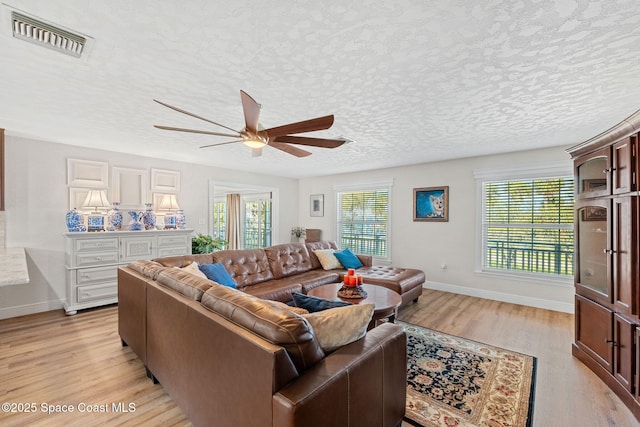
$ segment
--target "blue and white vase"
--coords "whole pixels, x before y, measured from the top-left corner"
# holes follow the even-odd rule
[[[176,228],[179,229],[185,229],[186,225],[186,218],[184,214],[184,210],[180,209],[176,211]]]
[[[129,211],[129,214],[132,218],[128,225],[128,229],[133,231],[137,231],[145,229],[144,228],[143,218],[144,212]]]
[[[113,208],[109,211],[107,216],[108,220],[107,231],[116,231],[121,228],[123,219],[123,213],[119,210],[120,202],[112,202]]]
[[[67,227],[69,232],[82,232],[86,231],[86,227],[84,223],[83,215],[78,212],[76,208],[66,213],[66,221]]]
[[[156,224],[156,214],[153,212],[151,203],[145,203],[146,209],[143,216],[143,220],[144,226],[146,230],[152,230],[155,228]]]

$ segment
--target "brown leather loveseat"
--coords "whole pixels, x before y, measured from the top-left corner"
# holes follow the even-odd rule
[[[388,427],[400,425],[405,409],[406,385],[406,336],[400,326],[387,323],[368,331],[364,337],[330,352],[323,351],[309,323],[302,317],[268,300],[225,287],[177,268],[152,261],[137,261],[118,270],[119,333],[124,345],[129,345],[142,361],[151,377],[158,380],[195,426],[309,426],[377,426]],[[255,267],[261,263],[245,252],[244,265],[251,265],[243,272],[240,262],[234,262],[235,281],[241,285],[240,277],[270,274]],[[312,282],[333,273],[317,271],[318,277],[309,269],[305,278]],[[273,277],[273,295],[283,295],[280,279]],[[290,257],[281,257],[283,270],[291,269]],[[193,255],[181,259],[205,261],[206,255]]]

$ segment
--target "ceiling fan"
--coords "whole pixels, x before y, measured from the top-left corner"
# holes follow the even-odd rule
[[[241,130],[236,130],[205,118],[154,99],[154,101],[164,106],[179,112],[221,127],[232,133],[227,133],[154,125],[154,127],[165,130],[229,137],[238,139],[206,145],[199,148],[211,147],[241,142],[251,148],[253,157],[261,156],[263,147],[269,146],[298,157],[305,157],[313,154],[291,144],[327,148],[335,148],[344,144],[346,140],[307,137],[290,135],[327,129],[331,127],[334,121],[334,116],[330,115],[266,129],[259,124],[259,117],[261,106],[250,96],[242,90],[240,92],[245,121],[245,127]]]

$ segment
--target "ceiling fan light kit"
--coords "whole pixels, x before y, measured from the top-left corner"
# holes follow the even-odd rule
[[[292,134],[304,133],[331,128],[334,121],[334,115],[329,115],[267,129],[263,129],[259,122],[260,106],[254,99],[241,89],[241,99],[245,122],[245,127],[241,130],[237,131],[229,127],[157,100],[154,101],[168,108],[226,129],[234,133],[224,133],[192,129],[155,125],[158,129],[236,138],[235,140],[205,145],[199,148],[212,147],[240,142],[252,149],[252,157],[259,157],[262,153],[262,148],[269,146],[297,157],[305,157],[313,154],[295,146],[301,145],[332,149],[340,146],[347,142],[345,139],[332,139],[297,136]]]

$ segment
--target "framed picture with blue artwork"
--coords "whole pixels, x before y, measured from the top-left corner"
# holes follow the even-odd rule
[[[448,222],[449,206],[448,194],[449,186],[443,186],[439,187],[413,188],[414,198],[413,221],[425,221]]]

